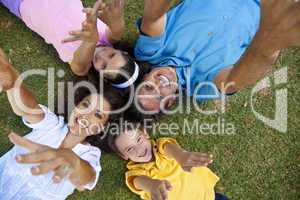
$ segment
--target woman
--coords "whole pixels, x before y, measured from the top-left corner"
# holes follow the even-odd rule
[[[149,113],[158,113],[175,104],[177,90],[184,90],[188,96],[192,96],[199,101],[220,98],[222,94],[232,94],[248,86],[252,85],[269,71],[277,56],[279,51],[289,47],[300,46],[300,2],[295,0],[284,1],[278,0],[207,0],[201,1],[185,0],[170,10],[171,0],[145,0],[145,7],[143,17],[139,24],[140,34],[135,47],[135,56],[140,61],[149,61],[153,66],[153,70],[144,77],[144,81],[138,88],[136,99],[141,111]]]
[[[96,184],[101,170],[100,161],[101,153],[99,149],[86,142],[89,137],[99,137],[103,127],[112,116],[111,112],[123,107],[122,98],[110,88],[109,93],[95,93],[85,96],[78,104],[71,114],[69,123],[64,123],[64,118],[56,115],[44,106],[38,104],[37,100],[31,92],[27,90],[24,84],[19,82],[18,74],[0,48],[0,87],[2,91],[6,91],[10,104],[15,114],[23,118],[23,123],[33,130],[23,138],[15,134],[10,134],[9,138],[16,146],[0,158],[0,199],[11,200],[39,199],[48,200],[59,200],[66,199],[76,188],[80,190],[88,189],[90,190],[94,188]]]
[[[124,30],[124,20],[123,13],[125,4],[125,0],[113,0],[112,4],[105,5],[101,0],[97,1],[92,9],[84,9],[81,0],[42,0],[38,1],[34,0],[0,0],[1,3],[22,20],[33,31],[37,33],[44,38],[46,42],[54,46],[62,60],[69,63],[73,72],[77,75],[81,76],[85,76],[93,66],[98,72],[103,72],[104,76],[119,88],[124,88],[128,87],[127,79],[133,76],[138,67],[132,58],[126,52],[112,48],[114,44],[121,40]],[[135,82],[135,78],[130,82]]]

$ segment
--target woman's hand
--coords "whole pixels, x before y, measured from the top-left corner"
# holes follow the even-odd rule
[[[97,28],[97,13],[99,9],[102,4],[102,2],[103,1],[100,0],[96,1],[93,7],[94,8],[84,8],[83,11],[86,15],[86,19],[82,24],[82,29],[80,30],[74,31],[70,31],[70,33],[71,37],[65,39],[61,42],[65,43],[77,41],[82,41],[90,43],[97,43],[99,39],[99,34]]]
[[[76,186],[78,190],[83,190],[83,186],[87,184],[93,180],[82,180],[81,173],[82,175],[81,169],[82,171],[81,164],[82,160],[70,149],[54,149],[48,146],[38,144],[20,136],[12,132],[9,136],[10,141],[14,144],[22,147],[30,151],[30,153],[25,155],[20,155],[16,156],[16,161],[21,164],[39,164],[36,166],[31,168],[31,173],[35,176],[45,174],[53,170],[54,174],[53,179],[54,183],[58,183],[65,178],[68,178],[72,184]]]
[[[16,80],[18,76],[18,74],[11,64],[9,62],[7,57],[1,48],[0,49],[0,92],[9,90],[10,89],[13,87]]]
[[[107,5],[104,3],[102,3],[98,10],[98,18],[102,21],[107,25],[109,26],[111,32],[110,36],[113,41],[117,41],[121,40],[123,33],[125,28],[124,15],[125,0],[113,0],[112,4]]]

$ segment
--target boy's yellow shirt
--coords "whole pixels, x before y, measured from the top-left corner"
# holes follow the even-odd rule
[[[135,193],[139,195],[143,199],[147,200],[151,200],[151,197],[149,193],[139,190],[135,187],[133,183],[133,179],[138,176],[147,176],[154,179],[165,180],[169,181],[173,188],[168,194],[168,200],[214,200],[215,198],[214,186],[215,186],[219,179],[211,170],[206,167],[196,167],[192,169],[192,172],[185,172],[177,162],[173,159],[169,159],[166,155],[164,148],[165,143],[173,143],[177,144],[176,140],[169,138],[162,138],[155,141],[151,141],[152,143],[155,159],[156,160],[148,163],[135,163],[131,161],[127,164],[128,171],[126,173],[126,183],[130,190]]]

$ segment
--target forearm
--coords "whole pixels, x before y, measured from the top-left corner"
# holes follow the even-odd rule
[[[133,179],[133,183],[136,189],[148,192],[150,192],[153,180],[152,178],[145,176],[138,176]]]
[[[79,178],[79,185],[83,187],[88,184],[94,181],[95,181],[96,177],[96,173],[94,169],[92,167],[87,161],[80,159],[77,164],[77,170],[75,170],[79,173],[74,174],[80,177]]]
[[[252,43],[243,56],[233,68],[229,74],[226,81],[226,85],[233,84],[234,85],[226,89],[227,93],[235,92],[246,87],[253,85],[261,78],[265,76],[272,68],[272,65],[275,61],[278,55],[277,49],[273,47],[272,43],[267,43],[261,39],[260,35],[257,35],[254,39]]]
[[[97,42],[87,42],[83,41],[79,48],[78,48],[74,54],[74,57],[71,63],[71,68],[73,72],[77,75],[82,76],[86,75],[91,67],[94,56],[95,51]]]
[[[115,43],[121,40],[124,33],[125,27],[125,25],[123,21],[122,23],[118,25],[113,25],[109,27],[111,28],[107,30],[106,33],[107,36],[109,41],[112,43]]]
[[[20,88],[16,86],[8,90],[7,89],[7,93],[8,99],[13,110],[15,114],[22,117],[28,122],[33,124],[36,123],[40,122],[44,117],[44,113],[38,104],[38,103],[34,95],[26,88],[24,84],[21,84]]]
[[[166,143],[164,149],[165,147],[165,150],[167,157],[171,159],[175,159],[178,162],[180,162],[181,157],[184,151],[184,149],[182,149],[179,145],[172,143]]]

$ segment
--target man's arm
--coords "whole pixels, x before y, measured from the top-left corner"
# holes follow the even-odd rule
[[[165,30],[166,21],[167,19],[166,14],[170,8],[171,6],[172,0],[145,0],[144,3],[144,11],[141,26],[141,31],[145,34],[153,37],[161,35]]]
[[[252,85],[256,83],[261,78],[267,74],[268,72],[272,70],[272,66],[276,60],[280,50],[290,47],[300,46],[300,1],[262,0],[261,3],[261,19],[260,28],[246,52],[234,67],[230,70],[224,70],[215,78],[215,83],[220,90],[226,87],[225,93],[231,93]],[[228,87],[229,85],[233,86]]]

